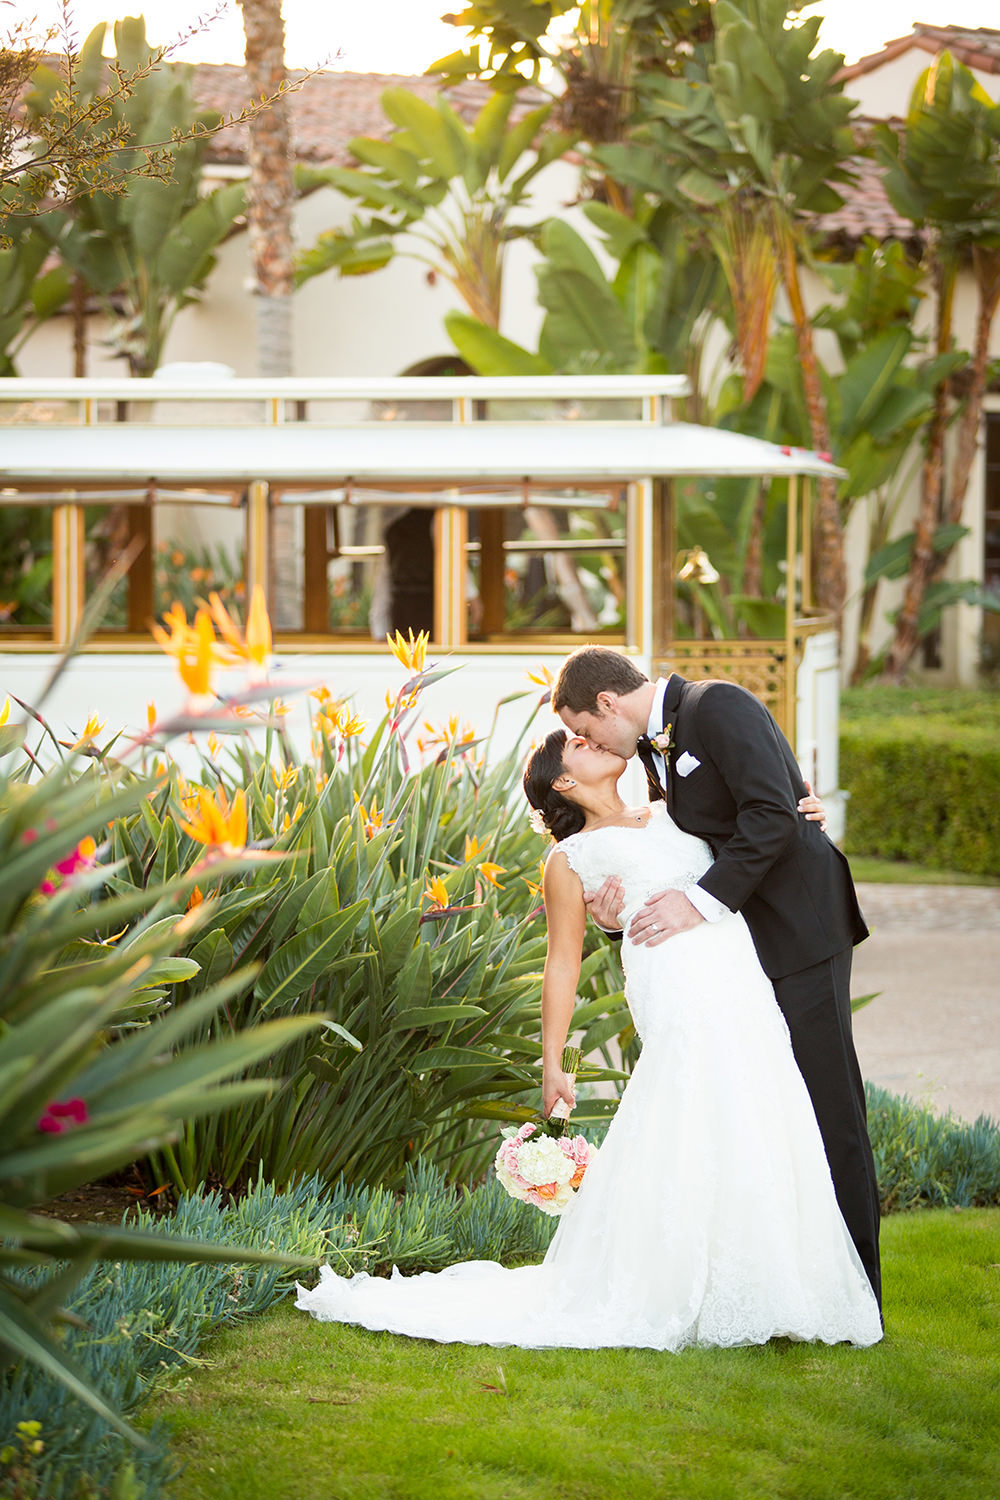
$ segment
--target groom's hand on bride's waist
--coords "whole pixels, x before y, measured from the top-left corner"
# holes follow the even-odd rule
[[[648,899],[629,924],[628,937],[635,944],[655,946],[680,933],[695,927],[706,920],[684,893],[677,890],[668,890]]]

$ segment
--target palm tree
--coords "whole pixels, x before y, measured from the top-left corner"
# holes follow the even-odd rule
[[[703,49],[695,49],[681,78],[648,71],[639,83],[640,105],[647,122],[638,135],[638,144],[652,148],[657,171],[674,196],[708,217],[717,249],[725,218],[737,206],[743,220],[754,229],[752,258],[770,286],[780,277],[795,334],[800,375],[813,448],[822,453],[831,449],[831,426],[811,322],[802,289],[801,267],[806,255],[808,217],[841,204],[835,185],[851,180],[849,159],[855,147],[848,119],[854,107],[836,77],[843,56],[830,50],[815,52],[820,22],[818,16],[789,27],[785,23],[796,8],[787,0],[720,0],[714,9],[715,41]],[[814,529],[816,602],[839,618],[847,591],[843,528],[835,480],[821,480]],[[771,241],[771,255],[760,259],[765,237]],[[670,162],[678,179],[670,185],[665,174]]]
[[[243,18],[246,68],[252,97],[271,97],[271,106],[251,120],[249,151],[250,180],[247,200],[249,244],[257,304],[257,373],[269,377],[283,377],[293,373],[292,312],[294,238],[292,216],[294,189],[290,120],[285,92],[284,24],[280,0],[239,0]],[[300,591],[296,565],[300,554],[293,511],[279,508],[272,521],[273,593],[275,625],[280,629],[294,628],[298,622],[287,610]]]
[[[940,382],[926,441],[920,500],[907,581],[885,670],[888,679],[900,682],[933,615],[925,610],[930,589],[941,576],[954,543],[942,545],[939,527],[958,528],[977,450],[988,371],[991,329],[1000,305],[1000,106],[989,99],[970,71],[944,51],[917,82],[902,136],[887,126],[879,132],[879,153],[886,168],[885,185],[895,207],[927,231],[928,255],[936,296],[936,352],[943,357],[953,349],[953,312],[958,272],[970,264],[977,298],[974,341],[945,507],[945,434],[953,413],[952,393],[946,378]]]
[[[247,202],[250,251],[258,301],[257,328],[259,374],[267,376],[284,376],[293,372],[291,302],[293,287],[293,249],[292,205],[295,197],[289,113],[285,93],[284,25],[280,0],[238,0],[243,17],[246,68],[252,98],[270,97],[270,107],[253,117],[249,127],[250,184]]]

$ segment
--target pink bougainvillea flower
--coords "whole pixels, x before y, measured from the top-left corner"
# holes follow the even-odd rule
[[[75,1097],[65,1101],[50,1103],[47,1107],[47,1112],[58,1118],[67,1118],[78,1124],[86,1123],[89,1118],[89,1112],[86,1102],[81,1098]]]
[[[39,885],[39,892],[44,895],[52,895],[67,881],[81,871],[92,868],[95,862],[97,847],[95,840],[91,836],[87,836],[76,845],[72,852],[56,863]],[[29,843],[34,842],[35,835],[31,829],[32,837],[24,840]]]
[[[72,853],[54,866],[56,872],[63,876],[69,876],[75,874],[80,868],[88,868],[93,864],[97,846],[95,841],[92,837],[88,836],[81,840]]]
[[[47,1105],[44,1113],[37,1123],[37,1129],[43,1133],[60,1134],[68,1128],[85,1124],[90,1118],[87,1103],[81,1098],[75,1097],[68,1100],[51,1102]]]

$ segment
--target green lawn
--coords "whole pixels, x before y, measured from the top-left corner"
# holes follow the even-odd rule
[[[883,1225],[888,1334],[883,1344],[869,1351],[780,1342],[762,1348],[688,1351],[676,1357],[643,1351],[535,1351],[435,1345],[314,1322],[286,1303],[264,1319],[219,1334],[205,1350],[208,1366],[169,1381],[151,1407],[170,1423],[185,1473],[170,1493],[172,1500],[588,1500],[702,1497],[712,1500],[981,1500],[996,1493],[1000,1461],[1000,1210],[928,1211],[890,1217]]]

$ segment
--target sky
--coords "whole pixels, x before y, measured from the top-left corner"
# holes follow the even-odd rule
[[[287,63],[293,67],[337,66],[351,71],[420,73],[435,59],[462,46],[462,33],[438,19],[442,13],[463,8],[456,0],[377,0],[284,0]],[[908,34],[913,22],[1000,27],[999,0],[818,0],[810,9],[825,16],[821,42],[844,53],[848,62],[880,48],[885,41]],[[145,15],[148,37],[158,43],[167,42],[212,7],[213,0],[131,0],[70,0],[80,41],[101,21],[136,12]],[[235,0],[223,1],[226,11],[177,55],[191,61],[242,62],[242,20]],[[60,0],[16,0],[15,6],[0,5],[0,30],[12,14],[35,15],[42,25],[59,20]]]

